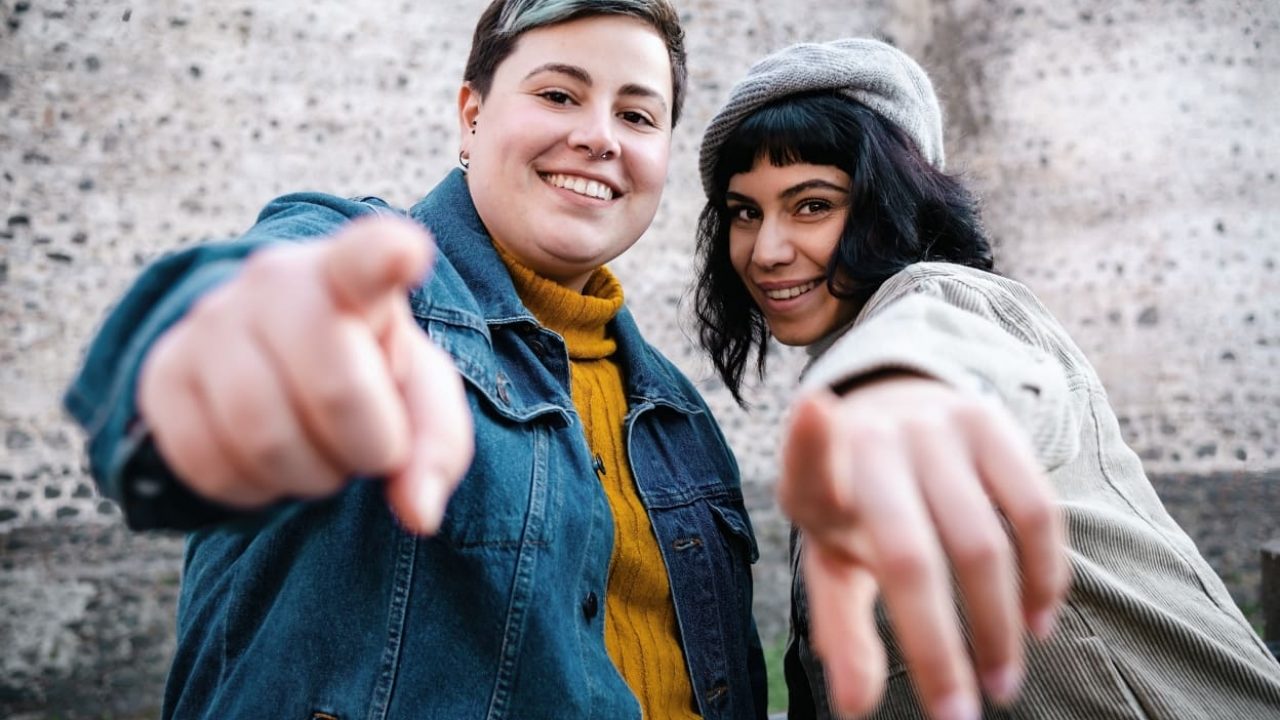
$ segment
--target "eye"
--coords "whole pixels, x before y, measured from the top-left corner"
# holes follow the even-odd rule
[[[810,199],[802,202],[797,209],[797,214],[804,216],[814,216],[823,214],[831,210],[833,206],[829,201],[817,199]]]
[[[749,205],[739,205],[735,206],[731,206],[727,208],[731,221],[737,223],[750,223],[760,218],[760,213],[759,209]]]
[[[646,114],[638,111],[624,111],[618,115],[621,119],[630,124],[642,125],[650,127],[656,127],[656,123]]]
[[[537,93],[540,97],[555,105],[565,105],[570,104],[573,100],[569,94],[560,90],[548,90]]]

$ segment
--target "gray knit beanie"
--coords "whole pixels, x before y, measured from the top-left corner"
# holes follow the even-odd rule
[[[700,152],[700,170],[704,190],[709,198],[712,193],[714,169],[723,143],[745,119],[764,105],[793,94],[830,90],[862,103],[904,131],[929,163],[942,170],[944,165],[941,110],[930,80],[920,65],[902,51],[878,40],[859,38],[820,43],[796,44],[759,60],[732,89],[728,100],[706,128]]]

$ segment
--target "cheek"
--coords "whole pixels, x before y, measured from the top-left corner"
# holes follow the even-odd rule
[[[844,212],[838,215],[824,228],[823,232],[816,234],[820,239],[820,246],[819,251],[825,265],[833,258],[835,254],[848,222],[848,213]]]
[[[490,116],[488,126],[476,136],[475,143],[482,148],[485,157],[491,165],[527,164],[535,158],[557,147],[557,140],[564,135],[540,113],[533,112],[518,116],[519,122],[506,122],[507,118],[497,113]]]
[[[629,170],[637,190],[642,192],[661,193],[666,180],[670,156],[670,140],[665,137],[633,143],[626,151],[630,159]]]
[[[735,271],[740,277],[744,277],[746,268],[749,264],[754,244],[754,238],[747,234],[738,230],[731,230],[729,234],[728,249],[730,262]]]

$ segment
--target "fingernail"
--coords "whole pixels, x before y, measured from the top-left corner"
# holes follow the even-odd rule
[[[1020,672],[1012,665],[1007,665],[998,669],[984,673],[982,680],[984,690],[993,701],[1001,705],[1007,705],[1015,698],[1022,679]]]
[[[1030,624],[1030,628],[1035,636],[1042,641],[1047,640],[1052,633],[1056,625],[1057,615],[1056,611],[1052,609],[1046,609],[1034,615],[1031,619]]]
[[[934,704],[932,716],[934,720],[979,720],[981,713],[981,706],[976,698],[966,693],[959,692],[949,696]]]
[[[421,534],[434,535],[439,529],[444,511],[444,499],[439,491],[442,484],[439,479],[432,476],[423,476],[418,482],[414,497],[415,510],[418,516],[418,526],[416,530]]]

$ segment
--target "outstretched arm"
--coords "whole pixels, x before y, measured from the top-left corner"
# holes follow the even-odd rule
[[[884,683],[884,655],[872,618],[875,599],[882,598],[920,698],[935,717],[977,717],[979,685],[997,703],[1013,699],[1023,672],[1023,631],[1046,635],[1069,584],[1064,535],[1045,468],[1067,461],[1078,448],[1079,413],[1068,387],[1069,368],[1054,359],[1070,355],[1054,345],[1053,325],[1030,322],[1042,309],[1027,305],[1004,287],[1007,281],[975,277],[974,284],[928,279],[899,286],[815,364],[796,403],[784,448],[785,468],[778,494],[784,509],[804,532],[803,566],[809,601],[811,640],[823,661],[834,704],[851,713],[873,709]],[[954,611],[953,580],[961,595],[971,635],[973,660],[966,649]]]
[[[108,495],[128,500],[125,455],[135,450],[123,439],[122,416],[144,422],[166,465],[190,494],[216,508],[252,509],[283,499],[327,496],[358,475],[386,475],[389,502],[410,528],[429,532],[437,526],[447,497],[469,463],[472,444],[470,419],[457,373],[446,354],[431,344],[409,314],[405,290],[427,272],[432,245],[422,229],[399,218],[342,217],[354,209],[333,198],[338,210],[309,202],[275,202],[242,243],[201,251],[217,257],[197,258],[153,285],[152,296],[136,287],[105,326],[66,402],[89,431],[94,473]],[[303,244],[274,242],[294,236],[319,236]],[[190,527],[189,519],[168,517],[167,523]]]
[[[180,478],[202,496],[235,507],[260,507],[286,497],[311,498],[332,494],[357,475],[387,476],[389,500],[400,519],[413,529],[432,533],[438,526],[448,495],[469,464],[472,438],[470,420],[459,377],[447,355],[430,343],[409,312],[406,289],[427,271],[430,239],[409,222],[384,218],[356,221],[327,239],[304,245],[279,245],[254,254],[235,278],[201,299],[188,315],[158,340],[143,365],[138,394],[141,415],[153,431],[158,448]]]
[[[1000,407],[920,376],[895,375],[872,381],[842,396],[817,391],[796,402],[784,452],[785,468],[778,495],[783,509],[804,532],[802,561],[808,600],[811,641],[823,661],[834,705],[848,712],[865,712],[876,706],[885,680],[885,656],[874,622],[874,601],[882,597],[919,695],[935,718],[978,717],[978,684],[996,703],[1012,700],[1023,675],[1023,628],[1046,637],[1068,584],[1062,528],[1053,505],[1053,494],[1022,433]],[[955,614],[952,577],[962,593],[972,638],[974,661],[970,661]],[[1000,518],[1008,520],[1012,541],[1006,534]]]

